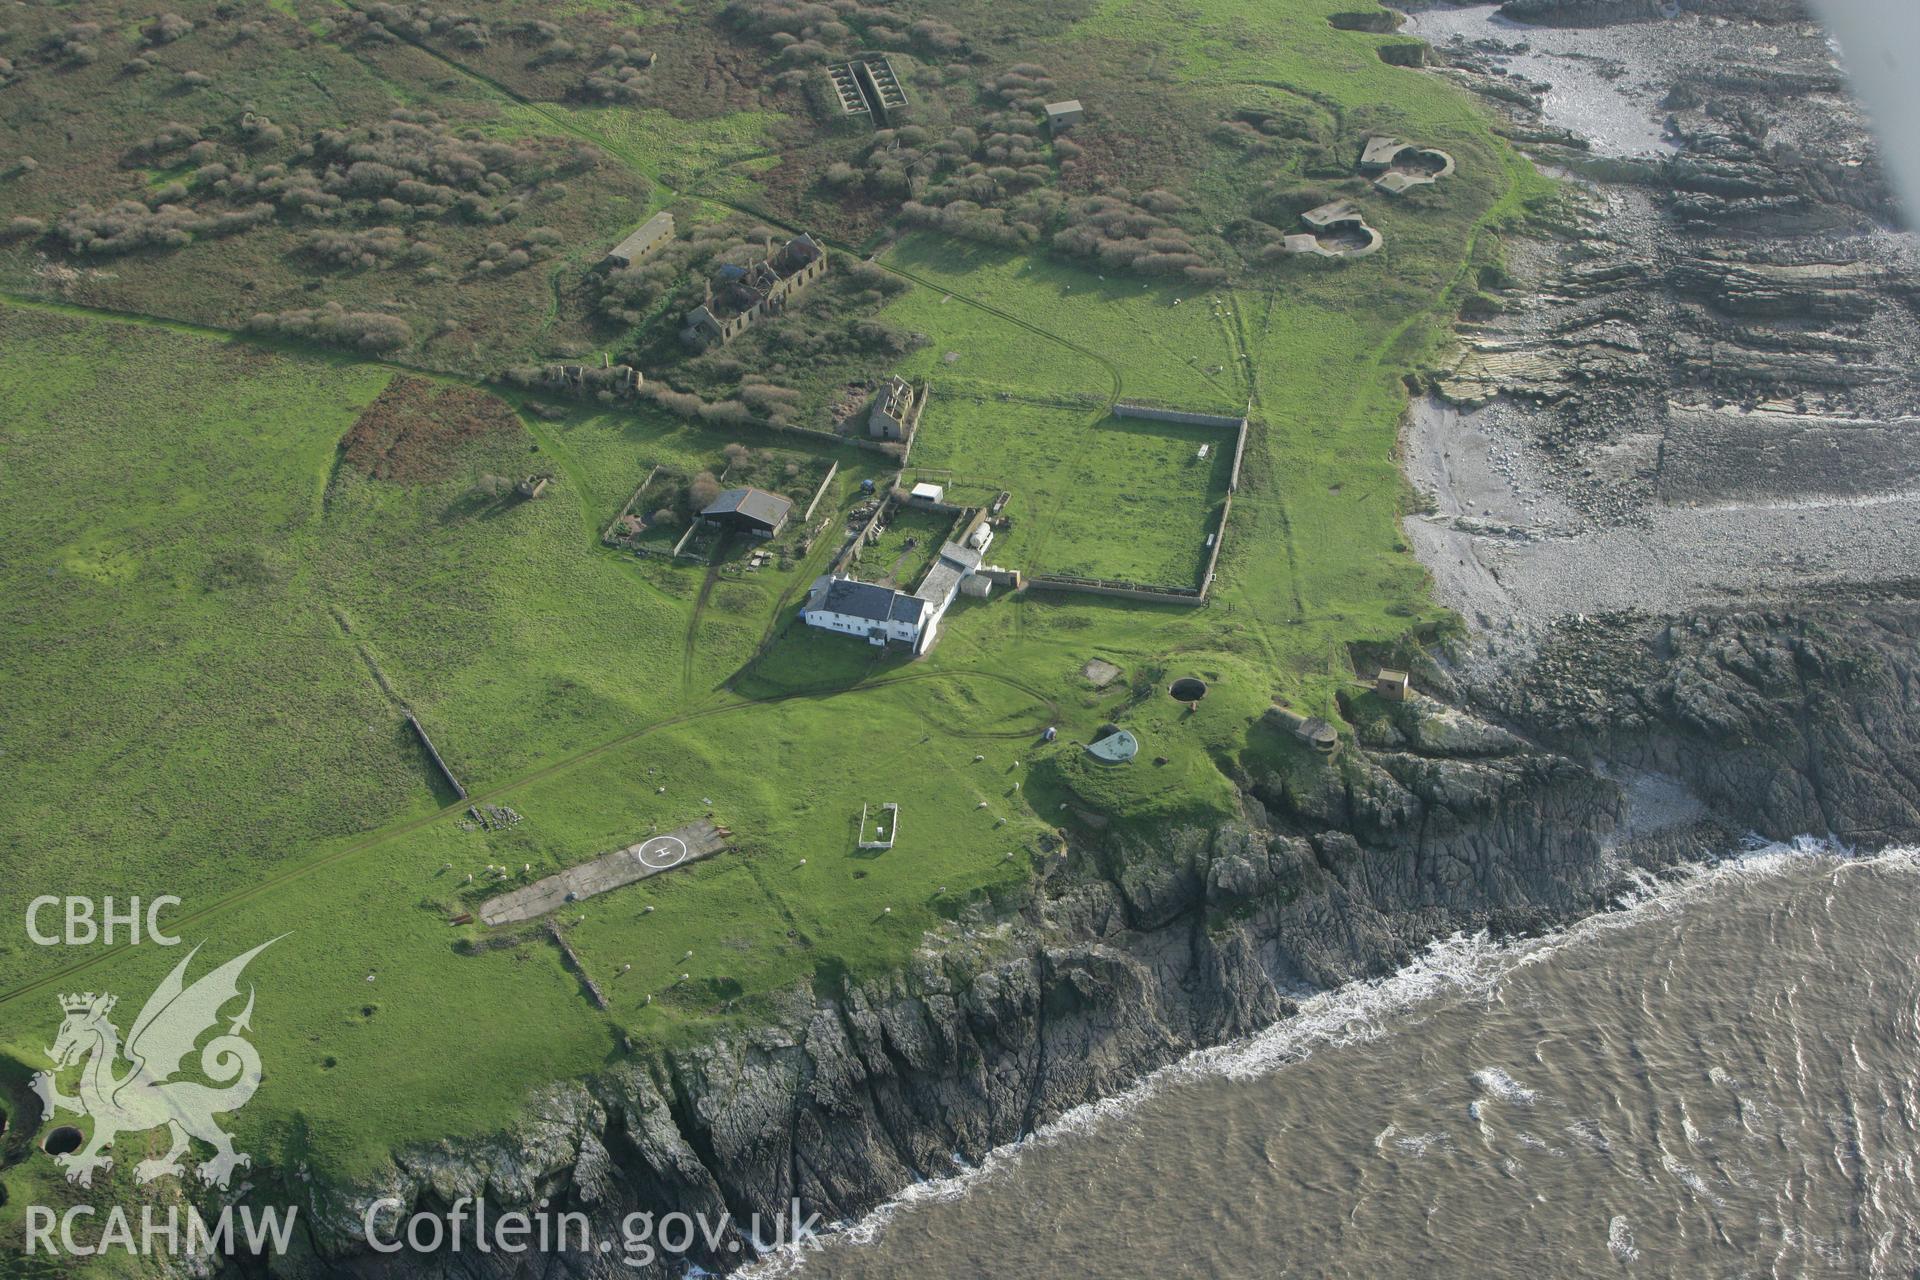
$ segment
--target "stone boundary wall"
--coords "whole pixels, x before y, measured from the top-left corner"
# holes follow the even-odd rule
[[[410,709],[403,712],[418,739],[441,774],[460,799],[464,800],[468,798],[468,793],[439,753],[427,732],[414,713]]]
[[[930,396],[932,385],[930,380],[923,380],[919,388],[910,422],[907,427],[905,445],[900,460],[903,468],[907,465],[917,438],[918,429],[923,411]]]
[[[1098,595],[1152,602],[1199,606],[1208,601],[1231,512],[1232,496],[1230,492],[1223,500],[1220,518],[1215,530],[1213,545],[1202,573],[1198,589],[1155,586],[1144,584],[1041,574],[1026,579],[1028,588]]]
[[[837,474],[839,464],[836,459],[831,465],[823,480],[816,490],[800,519],[800,523],[804,524],[810,519],[819,503]]]
[[[1210,426],[1237,429],[1232,467],[1229,479],[1229,493],[1237,491],[1249,428],[1249,416],[1244,414],[1238,417],[1192,412],[1149,405],[1138,402],[1119,401],[1114,404],[1112,411],[1115,416],[1173,422],[1187,425]]]
[[[869,533],[897,500],[896,495],[902,473],[896,473],[893,481],[883,495],[873,515],[859,530],[848,536],[830,564],[828,571],[829,575],[841,573],[851,558],[853,551],[862,544]]]
[[[1149,602],[1197,606],[1205,604],[1205,598],[1193,589],[1159,588],[1134,584],[1042,575],[1035,575],[1026,579],[1028,589],[1097,595]]]
[[[1247,421],[1244,415],[1234,416],[1200,413],[1153,406],[1136,402],[1116,401],[1112,410],[1114,416],[1146,419],[1201,426],[1240,427]]]
[[[595,1006],[604,1012],[609,1008],[608,1001],[598,985],[592,978],[565,936],[554,922],[548,921],[546,932],[561,952],[565,964],[581,982]]]
[[[602,533],[602,542],[613,543],[613,529],[623,517],[629,514],[640,496],[656,476],[660,468],[656,463],[649,471]]]
[[[1219,557],[1224,544],[1233,497],[1231,489],[1223,501],[1221,516],[1215,533],[1213,545],[1202,575],[1199,593],[1203,599],[1209,595]]]

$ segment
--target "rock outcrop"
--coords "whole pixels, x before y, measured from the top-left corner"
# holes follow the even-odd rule
[[[1348,705],[1357,738],[1328,761],[1238,779],[1243,813],[1220,829],[1133,833],[1089,827],[1037,874],[1028,900],[929,937],[911,965],[883,977],[793,990],[763,1027],[682,1050],[635,1054],[587,1080],[537,1090],[511,1133],[396,1152],[389,1167],[354,1187],[291,1186],[310,1203],[307,1255],[286,1268],[412,1278],[420,1260],[370,1254],[360,1239],[363,1206],[379,1195],[430,1210],[474,1194],[502,1209],[547,1201],[613,1225],[631,1211],[782,1216],[792,1199],[831,1222],[860,1216],[917,1179],[939,1177],[1190,1052],[1265,1028],[1315,992],[1392,970],[1455,930],[1534,931],[1605,907],[1646,870],[1731,849],[1747,832],[1782,839],[1813,832],[1872,846],[1920,837],[1920,584],[1889,580],[1824,596],[1804,588],[1763,602],[1747,582],[1722,605],[1553,618],[1534,642],[1475,665],[1459,653],[1415,661],[1422,695],[1396,706]],[[1754,87],[1821,70],[1702,58],[1673,96],[1682,157],[1602,165],[1621,197],[1535,256],[1533,286],[1469,331],[1466,356],[1437,382],[1457,403],[1523,406],[1527,448],[1572,520],[1636,522],[1665,503],[1790,494],[1797,483],[1843,497],[1907,482],[1896,417],[1920,399],[1912,366],[1914,277],[1867,221],[1885,207],[1870,157],[1771,143]],[[1509,0],[1509,13],[1558,22],[1607,22],[1664,12],[1645,0]],[[1490,74],[1456,50],[1453,73],[1516,110],[1515,133],[1557,138],[1530,115],[1538,89]],[[1633,778],[1656,777],[1699,802],[1677,821],[1635,813]],[[1787,21],[1799,13],[1790,0],[1681,0],[1686,11]],[[619,1258],[580,1253],[539,1258],[541,1276],[635,1276]],[[465,1256],[443,1274],[505,1277],[523,1260]],[[1548,534],[1488,517],[1464,532],[1517,544]],[[740,1262],[737,1235],[694,1252],[710,1268]],[[1784,555],[1766,571],[1792,589]]]
[[[1090,836],[1011,919],[975,919],[929,941],[911,967],[881,978],[794,991],[767,1026],[683,1051],[636,1057],[587,1080],[538,1090],[516,1129],[487,1140],[402,1150],[382,1175],[354,1188],[309,1188],[311,1266],[370,1276],[417,1276],[418,1259],[376,1257],[360,1243],[365,1204],[383,1194],[428,1211],[477,1195],[498,1209],[539,1204],[583,1210],[609,1228],[631,1213],[680,1211],[772,1223],[795,1201],[830,1222],[861,1216],[915,1180],[944,1176],[1080,1105],[1120,1092],[1159,1066],[1286,1018],[1305,995],[1403,966],[1428,942],[1460,930],[1533,931],[1606,906],[1636,870],[1726,847],[1748,828],[1779,838],[1823,829],[1874,842],[1920,834],[1920,604],[1891,597],[1869,622],[1836,616],[1706,616],[1680,623],[1632,615],[1566,624],[1531,667],[1496,687],[1459,689],[1436,667],[1421,677],[1452,700],[1418,697],[1364,721],[1359,744],[1305,775],[1246,777],[1244,818],[1214,831],[1171,829],[1160,840]],[[1689,783],[1708,801],[1709,821],[1621,840],[1628,802],[1617,775],[1653,769]],[[635,1275],[617,1257],[546,1256],[542,1275]],[[740,1261],[737,1235],[694,1257],[721,1268]],[[495,1275],[469,1254],[459,1274]]]
[[[1723,17],[1739,17],[1774,23],[1806,21],[1808,16],[1801,0],[1505,0],[1500,11],[1502,15],[1519,21],[1568,26],[1594,26],[1674,17],[1684,13]]]

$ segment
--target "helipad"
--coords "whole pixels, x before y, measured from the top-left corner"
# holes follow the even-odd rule
[[[688,856],[688,845],[676,835],[662,835],[650,839],[628,850],[634,859],[651,871],[667,870],[684,862]]]
[[[482,904],[477,914],[483,923],[492,926],[529,920],[554,910],[568,902],[579,901],[707,857],[726,848],[727,831],[704,819],[671,832],[651,837],[494,898]]]

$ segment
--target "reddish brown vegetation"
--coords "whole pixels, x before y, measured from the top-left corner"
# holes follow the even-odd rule
[[[364,475],[400,483],[420,483],[445,478],[453,472],[458,450],[466,443],[495,432],[518,432],[522,427],[511,407],[490,394],[466,388],[438,386],[420,377],[399,376],[368,406],[341,442],[346,464]]]

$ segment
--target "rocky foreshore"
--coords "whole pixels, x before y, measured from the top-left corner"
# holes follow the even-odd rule
[[[1529,932],[1608,908],[1638,876],[1734,849],[1742,838],[1828,834],[1866,847],[1920,838],[1920,591],[1907,541],[1920,525],[1901,505],[1915,486],[1919,277],[1907,238],[1882,226],[1888,211],[1857,112],[1827,120],[1839,83],[1793,5],[1768,0],[1684,0],[1679,9],[1738,20],[1708,24],[1638,0],[1510,0],[1506,11],[1555,22],[1663,22],[1660,101],[1675,154],[1592,159],[1580,146],[1546,147],[1545,161],[1590,173],[1559,230],[1513,246],[1508,273],[1409,433],[1408,471],[1436,502],[1408,531],[1470,633],[1447,652],[1409,655],[1422,695],[1370,721],[1312,786],[1279,776],[1241,777],[1242,817],[1217,831],[1179,830],[1149,848],[1115,835],[1071,847],[1012,913],[961,921],[888,978],[795,990],[768,1026],[679,1053],[640,1053],[590,1080],[540,1089],[512,1133],[397,1152],[388,1171],[360,1187],[294,1186],[309,1201],[307,1251],[284,1269],[371,1276],[633,1276],[616,1254],[376,1256],[360,1240],[364,1205],[382,1195],[428,1211],[476,1194],[498,1207],[582,1208],[609,1224],[634,1210],[780,1215],[794,1197],[829,1221],[857,1219],[917,1180],[945,1176],[1076,1107],[1121,1092],[1161,1065],[1285,1019],[1305,994],[1389,972],[1453,931]],[[1560,137],[1496,48],[1440,48],[1445,73],[1489,92],[1519,136]],[[1647,576],[1680,561],[1705,566],[1671,593]],[[747,1256],[726,1239],[696,1260],[723,1269]]]
[[[1303,994],[1390,972],[1453,931],[1534,932],[1610,906],[1641,874],[1731,849],[1746,832],[1781,838],[1822,830],[1871,845],[1920,835],[1920,605],[1892,597],[1861,614],[1812,604],[1800,615],[1725,615],[1683,623],[1636,615],[1562,623],[1529,668],[1501,687],[1469,692],[1429,667],[1421,679],[1464,703],[1491,699],[1500,720],[1422,695],[1370,728],[1317,787],[1304,791],[1278,777],[1244,778],[1245,818],[1218,831],[1178,831],[1164,846],[1077,848],[1010,923],[975,922],[929,942],[911,969],[882,980],[795,993],[770,1026],[683,1053],[639,1057],[591,1080],[540,1090],[519,1127],[489,1140],[407,1149],[376,1184],[309,1191],[313,1268],[371,1276],[633,1275],[631,1267],[589,1253],[526,1259],[463,1253],[423,1272],[419,1258],[374,1256],[360,1244],[364,1204],[381,1195],[427,1211],[476,1195],[495,1205],[581,1208],[610,1224],[635,1211],[778,1216],[793,1198],[831,1222],[858,1218],[917,1180],[946,1176],[1076,1107],[1117,1093],[1187,1053],[1255,1032],[1290,1014]],[[742,1257],[724,1243],[700,1262],[721,1267]]]

